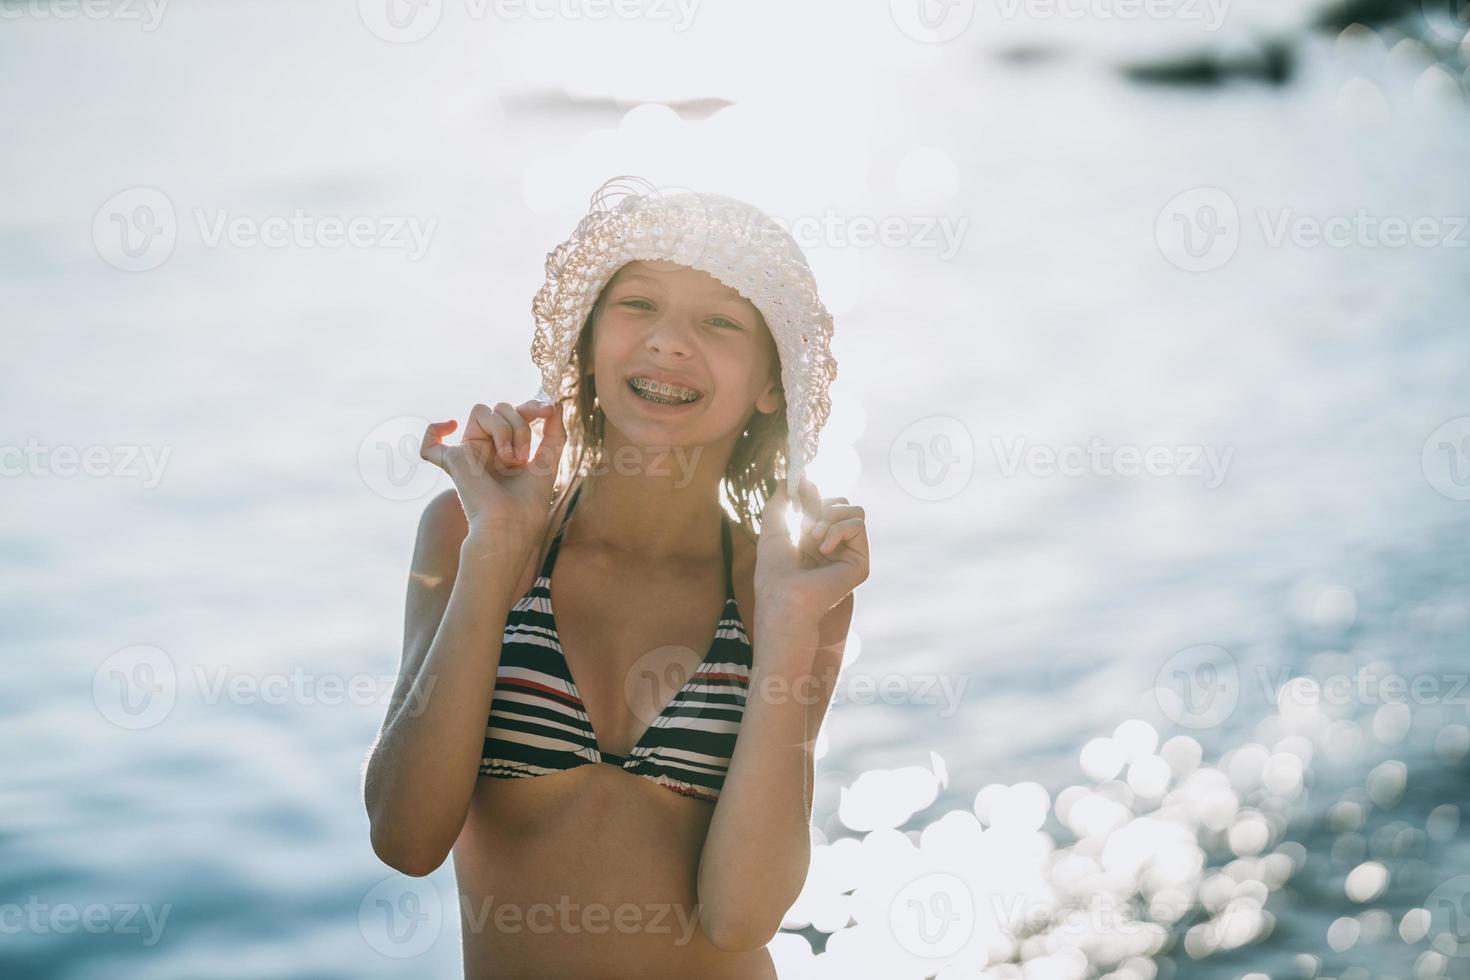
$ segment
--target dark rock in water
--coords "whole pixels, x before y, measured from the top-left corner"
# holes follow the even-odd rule
[[[1235,78],[1255,79],[1279,86],[1290,79],[1295,66],[1295,56],[1288,42],[1274,39],[1261,43],[1249,53],[1202,52],[1164,61],[1125,65],[1122,70],[1129,79],[1144,83],[1181,86],[1216,86]]]
[[[512,92],[501,100],[508,112],[533,115],[570,114],[599,115],[610,118],[617,118],[644,100],[619,99],[609,96],[595,96],[571,95],[563,91],[548,89]],[[684,119],[703,119],[735,103],[717,96],[674,101],[646,100],[667,106]]]
[[[1337,0],[1318,12],[1312,22],[1314,26],[1324,29],[1341,30],[1355,23],[1368,25],[1392,22],[1412,12],[1422,10],[1421,4],[1424,0]]]
[[[1013,47],[1005,48],[998,51],[995,56],[998,60],[1014,65],[1024,66],[1057,59],[1061,54],[1056,49],[1038,45],[1019,45]]]

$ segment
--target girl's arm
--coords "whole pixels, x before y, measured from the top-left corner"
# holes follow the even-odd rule
[[[462,829],[476,783],[506,620],[533,543],[526,534],[479,525],[470,530],[455,490],[448,490],[430,502],[421,519],[408,585],[403,658],[397,685],[383,726],[366,762],[363,790],[375,853],[389,866],[412,876],[427,875],[442,864]]]
[[[732,952],[761,948],[778,933],[782,919],[803,888],[810,861],[810,825],[815,741],[832,696],[854,604],[850,595],[818,621],[805,611],[788,608],[773,599],[756,608],[750,686],[734,753],[708,832],[698,871],[699,921],[715,946]]]

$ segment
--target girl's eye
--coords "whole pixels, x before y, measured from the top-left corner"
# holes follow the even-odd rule
[[[641,310],[651,310],[655,308],[653,303],[645,299],[639,298],[629,298],[618,302],[618,304]],[[725,328],[739,330],[743,329],[740,325],[724,317],[716,316],[711,318],[707,321]]]

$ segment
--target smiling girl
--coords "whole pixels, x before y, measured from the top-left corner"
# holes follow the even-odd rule
[[[443,443],[458,421],[430,424],[421,455],[450,474],[455,487],[431,501],[421,519],[408,588],[404,654],[394,699],[368,761],[364,789],[375,852],[407,875],[429,875],[452,853],[460,896],[465,972],[468,978],[775,977],[767,945],[802,887],[808,867],[814,741],[829,703],[852,615],[852,592],[869,574],[863,510],[842,497],[824,498],[802,474],[829,410],[831,323],[799,247],[758,210],[730,198],[608,183],[571,238],[548,256],[548,278],[533,307],[539,329],[532,351],[551,399],[473,407],[458,445]],[[803,514],[798,535],[785,518],[793,504]]]

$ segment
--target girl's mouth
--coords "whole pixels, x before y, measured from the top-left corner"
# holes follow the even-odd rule
[[[628,386],[639,399],[649,403],[672,408],[676,408],[690,405],[702,398],[702,393],[677,385],[659,383],[646,378],[632,378],[627,381]]]

